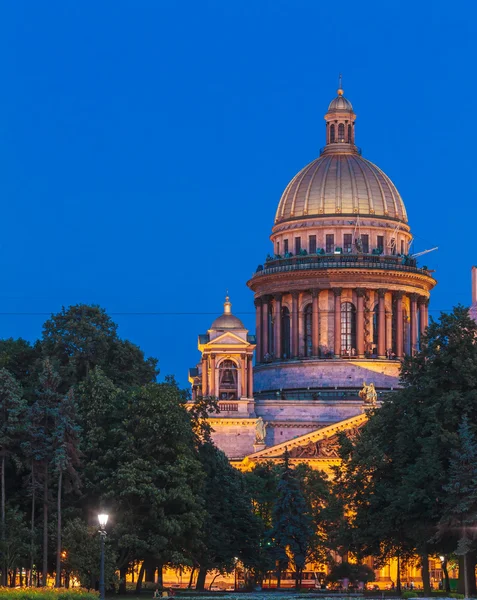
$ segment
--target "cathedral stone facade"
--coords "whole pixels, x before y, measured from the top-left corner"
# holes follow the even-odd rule
[[[325,116],[326,129],[325,144],[318,157],[305,167],[290,181],[279,202],[271,235],[272,250],[247,284],[254,294],[256,316],[255,335],[250,335],[240,320],[232,314],[230,301],[226,299],[224,312],[198,340],[203,360],[189,372],[193,395],[213,395],[219,399],[220,413],[211,417],[215,442],[238,467],[245,468],[260,460],[280,460],[286,445],[294,460],[306,460],[325,470],[338,459],[333,455],[334,441],[339,430],[354,433],[365,420],[361,390],[364,384],[373,384],[378,398],[398,386],[400,358],[419,349],[420,337],[427,326],[429,295],[436,282],[427,268],[419,266],[410,251],[412,235],[405,207],[399,192],[386,174],[374,164],[364,158],[355,142],[356,114],[340,88]]]

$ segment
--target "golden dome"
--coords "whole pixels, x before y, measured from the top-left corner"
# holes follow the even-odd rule
[[[361,156],[359,148],[355,144],[355,121],[356,117],[351,104],[343,95],[340,75],[340,83],[337,96],[330,104],[325,116],[326,126],[326,144],[320,156],[299,172],[291,181],[282,195],[276,214],[275,223],[312,216],[373,216],[393,219],[407,223],[406,209],[398,191],[387,175],[375,165]]]
[[[210,330],[237,329],[245,329],[244,325],[240,319],[231,313],[231,303],[227,295],[224,305],[224,313],[219,317],[215,319],[210,328]]]
[[[351,102],[345,98],[342,94],[342,90],[338,90],[338,95],[330,104],[327,111],[331,112],[344,110],[352,113],[353,109]]]
[[[276,214],[275,223],[312,216],[346,215],[375,216],[396,219],[407,223],[406,209],[398,191],[387,175],[375,165],[362,157],[356,152],[340,152],[338,147],[334,153],[329,144],[325,152],[299,172],[291,181],[282,195]]]

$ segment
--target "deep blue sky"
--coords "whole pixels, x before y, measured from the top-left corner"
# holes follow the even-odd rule
[[[234,311],[254,331],[253,298],[245,283],[270,249],[268,238],[280,194],[293,175],[316,156],[324,142],[323,115],[336,90],[338,72],[343,72],[343,86],[357,113],[357,144],[392,178],[403,196],[416,238],[415,252],[437,244],[440,250],[424,258],[440,282],[432,296],[431,310],[448,309],[458,302],[470,304],[470,268],[475,259],[477,198],[475,113],[476,103],[476,9],[473,2],[323,2],[316,0],[119,1],[79,2],[3,2],[0,8],[0,182],[1,236],[0,335],[37,339],[46,316],[4,313],[52,313],[73,302],[99,303],[112,313],[120,332],[160,360],[161,376],[172,372],[185,385],[188,367],[198,362],[197,334],[206,331],[215,315],[221,313],[225,289],[229,288]],[[150,312],[205,314],[191,315],[154,315]]]

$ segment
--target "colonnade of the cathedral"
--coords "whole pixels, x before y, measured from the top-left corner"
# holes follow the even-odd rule
[[[263,295],[255,299],[256,315],[256,362],[266,362],[304,357],[313,358],[401,358],[406,354],[414,352],[419,348],[420,339],[428,324],[428,297],[415,293],[407,294],[402,292],[383,289],[372,290],[364,288],[332,288],[276,293],[272,295]]]

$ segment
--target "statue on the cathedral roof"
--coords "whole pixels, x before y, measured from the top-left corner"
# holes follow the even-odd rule
[[[259,417],[256,422],[255,440],[255,444],[265,444],[266,430],[267,424],[263,421],[262,417]]]
[[[377,393],[373,382],[368,385],[363,380],[363,387],[359,393],[359,397],[363,400],[365,404],[369,405],[372,407],[376,406],[377,402]]]

